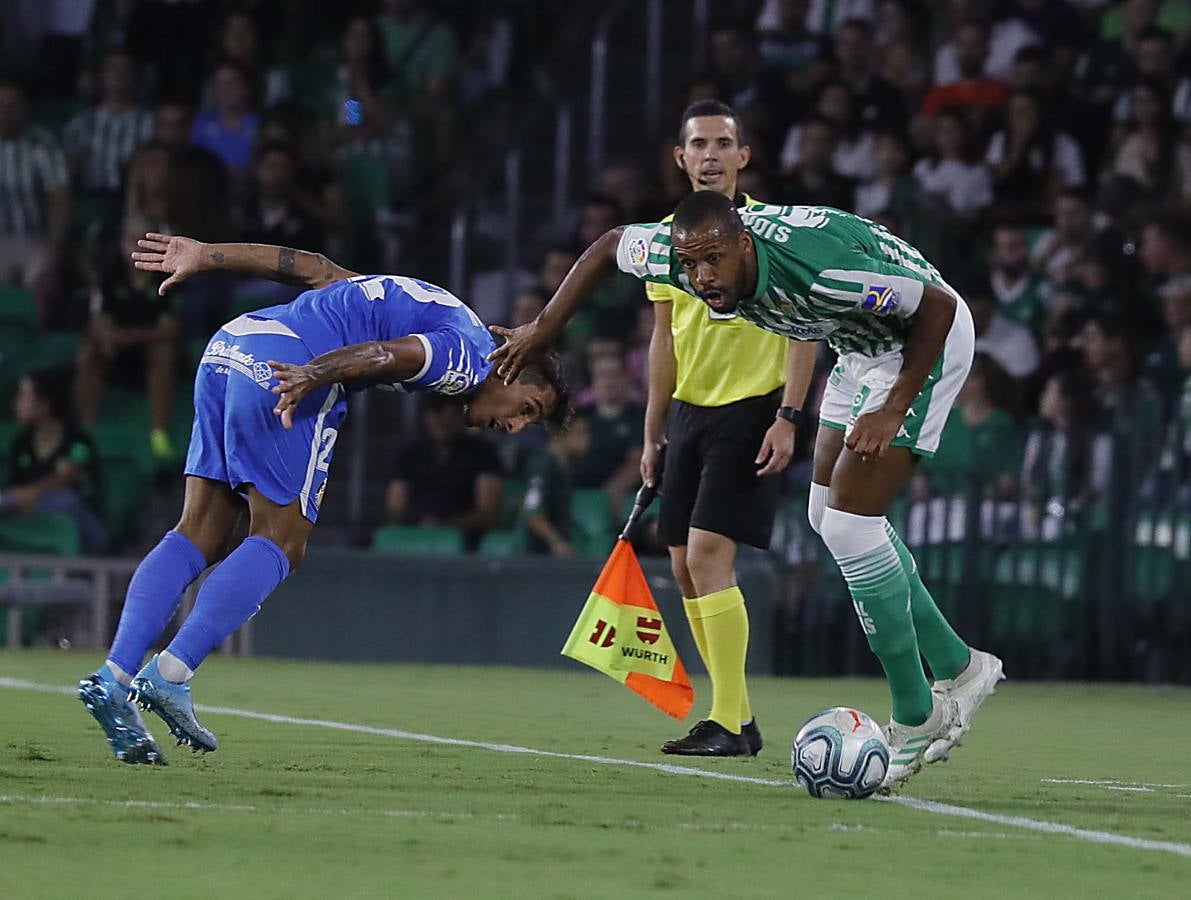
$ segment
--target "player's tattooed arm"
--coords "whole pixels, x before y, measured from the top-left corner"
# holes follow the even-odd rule
[[[426,351],[421,340],[411,336],[388,341],[373,341],[350,345],[319,355],[303,366],[269,360],[268,364],[273,370],[278,383],[272,390],[279,397],[273,413],[280,417],[284,427],[291,428],[294,412],[303,399],[316,388],[333,384],[357,382],[367,383],[387,381],[394,382],[405,381],[417,375],[425,365]]]
[[[263,244],[236,243],[206,245],[203,269],[235,271],[284,283],[315,289],[356,276],[356,273],[337,265],[321,253]]]
[[[243,243],[208,244],[185,237],[148,233],[138,243],[139,250],[131,255],[138,269],[165,273],[169,276],[158,289],[161,295],[196,272],[205,270],[230,271],[314,289],[353,277],[357,274],[334,263],[322,254],[271,245]]]
[[[618,227],[607,232],[598,239],[581,255],[562,282],[552,299],[533,321],[513,329],[491,326],[490,331],[506,338],[506,342],[489,354],[488,360],[495,362],[498,375],[504,378],[506,384],[511,384],[526,363],[542,357],[559,337],[567,323],[606,277],[617,269],[616,253],[624,228]]]

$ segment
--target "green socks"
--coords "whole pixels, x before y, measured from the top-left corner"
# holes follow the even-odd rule
[[[957,635],[938,608],[920,576],[914,558],[890,524],[886,520],[885,531],[900,560],[909,582],[911,611],[920,651],[925,658],[935,679],[953,679],[967,666],[969,659],[969,647]]]

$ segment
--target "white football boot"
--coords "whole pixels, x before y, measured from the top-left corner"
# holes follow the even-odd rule
[[[969,731],[973,717],[987,698],[996,691],[997,683],[1005,678],[1002,661],[995,655],[972,648],[970,652],[970,661],[966,668],[954,679],[936,681],[932,689],[955,701],[958,712],[958,726],[952,735],[932,743],[924,756],[927,763],[946,759],[951,748],[961,745],[963,736]]]
[[[925,722],[916,726],[903,725],[892,719],[884,730],[890,753],[889,767],[880,789],[881,793],[889,793],[897,789],[922,767],[927,750],[936,743],[948,740],[957,730],[959,721],[956,702],[939,691],[932,690],[932,713]]]

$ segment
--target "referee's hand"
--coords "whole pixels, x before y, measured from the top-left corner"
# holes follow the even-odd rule
[[[785,419],[780,418],[775,420],[766,433],[755,461],[760,468],[757,473],[759,478],[784,471],[793,457],[796,431],[794,424]]]

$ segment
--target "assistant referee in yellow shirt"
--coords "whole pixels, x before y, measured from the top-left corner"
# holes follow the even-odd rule
[[[789,464],[814,364],[815,344],[794,342],[762,330],[732,314],[717,314],[697,298],[666,285],[646,285],[656,313],[649,353],[649,383],[641,472],[644,482],[654,485],[662,446],[666,446],[661,486],[660,535],[667,544],[694,638],[713,685],[711,712],[684,737],[663,744],[662,753],[707,756],[757,755],[763,739],[751,711],[744,674],[749,630],[744,597],[737,584],[734,563],[739,542],[767,549],[776,511],[780,472]],[[738,115],[724,103],[701,100],[684,111],[674,158],[695,191],[714,190],[742,205],[755,201],[737,193],[737,174],[751,158]]]

